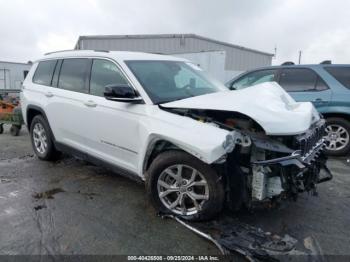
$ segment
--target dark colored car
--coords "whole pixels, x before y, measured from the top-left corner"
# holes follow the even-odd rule
[[[237,90],[261,83],[270,81],[274,81],[278,83],[297,101],[304,102],[311,101],[314,105],[327,121],[326,137],[327,143],[327,153],[330,155],[336,155],[338,156],[347,154],[350,150],[350,65],[339,65],[331,64],[327,61],[320,64],[312,65],[295,65],[290,63],[286,63],[280,66],[274,66],[256,69],[243,73],[225,84],[232,90]]]

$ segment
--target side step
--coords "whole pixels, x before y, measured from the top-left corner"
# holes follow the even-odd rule
[[[308,257],[307,261],[315,261],[319,261],[321,253],[318,250],[317,245],[311,243],[315,242],[309,239],[308,240],[308,244],[297,248],[298,240],[288,235],[283,236],[283,237],[266,232],[259,228],[241,222],[237,219],[227,216],[216,220],[204,222],[192,222],[186,221],[178,217],[171,215],[162,215],[163,218],[170,218],[175,220],[179,223],[200,236],[212,242],[218,248],[222,255],[238,254],[244,257],[249,261],[281,261],[283,257],[295,255],[301,255],[305,258]],[[313,260],[310,256],[314,257],[315,260]]]

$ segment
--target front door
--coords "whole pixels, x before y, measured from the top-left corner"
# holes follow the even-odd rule
[[[88,129],[84,131],[87,135],[87,143],[94,156],[132,171],[137,172],[139,153],[140,155],[140,139],[139,124],[140,120],[144,114],[145,104],[133,104],[125,102],[120,102],[107,100],[103,95],[106,85],[112,85],[125,84],[130,85],[117,65],[113,61],[102,59],[93,59],[91,70],[89,99],[85,102],[88,106],[87,114],[86,118],[90,125]]]

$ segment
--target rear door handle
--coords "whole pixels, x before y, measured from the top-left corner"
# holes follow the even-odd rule
[[[49,92],[48,92],[44,95],[49,98],[50,98],[54,96],[53,93]]]
[[[90,101],[84,102],[84,106],[85,105],[88,107],[96,107],[97,105],[94,101],[88,100]]]

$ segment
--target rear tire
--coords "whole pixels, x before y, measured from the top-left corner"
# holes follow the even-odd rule
[[[49,126],[47,122],[42,115],[36,115],[31,122],[30,133],[33,149],[35,153],[39,159],[47,161],[56,160],[60,153],[55,149],[53,141],[53,137]]]
[[[0,133],[1,135],[4,131],[3,124],[0,124]]]
[[[147,192],[150,199],[155,208],[161,213],[166,214],[172,214],[181,217],[186,220],[195,221],[209,220],[220,213],[223,207],[225,198],[223,182],[221,177],[217,173],[211,166],[201,161],[197,158],[185,152],[172,150],[159,154],[152,163],[147,173],[146,186]],[[171,204],[175,204],[179,200],[175,207],[171,208]],[[172,191],[166,195],[165,191]],[[173,172],[176,172],[176,179],[175,177]]]
[[[18,136],[20,132],[21,128],[21,126],[16,125],[12,125],[10,129],[10,132],[12,136]]]
[[[326,123],[327,127],[326,128],[327,133],[326,142],[327,146],[325,151],[327,155],[334,156],[343,156],[347,154],[350,150],[350,122],[345,119],[337,117],[331,117],[326,119]],[[333,143],[333,146],[330,144]]]

